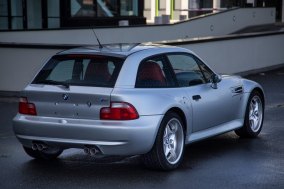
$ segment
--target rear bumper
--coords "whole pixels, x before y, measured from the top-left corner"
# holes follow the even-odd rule
[[[98,147],[104,155],[135,155],[147,153],[152,147],[155,141],[157,131],[159,127],[163,115],[143,116],[136,120],[126,121],[113,121],[95,120],[60,118],[55,118],[35,116],[29,116],[17,114],[13,121],[13,129],[18,139],[24,146],[31,147],[33,142],[38,141],[46,143],[47,145],[60,147],[64,149],[71,148],[83,148],[87,145],[94,145]]]

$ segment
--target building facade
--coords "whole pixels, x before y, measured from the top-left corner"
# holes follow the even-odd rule
[[[118,24],[120,20],[127,20],[130,25],[140,24],[145,24],[146,21],[143,15],[144,3],[143,1],[135,0],[0,0],[0,30],[15,30],[38,29],[56,28],[77,27],[111,26],[119,25]]]
[[[156,17],[159,17],[165,15],[169,15],[170,20],[176,21],[194,17],[197,16],[214,12],[214,13],[231,8],[242,7],[240,8],[247,7],[276,7],[276,20],[284,22],[284,12],[283,14],[284,9],[281,7],[284,7],[284,0],[144,0],[144,15],[147,19],[148,22],[153,22],[157,21]]]
[[[165,15],[168,23],[171,21],[177,21],[208,13],[217,12],[228,8],[241,7],[276,7],[276,20],[284,22],[284,0],[0,0],[0,30],[22,30],[41,29],[64,28],[73,28],[109,26],[118,26],[121,21],[127,21],[126,25],[142,25],[147,23],[155,23],[155,19]],[[162,24],[164,22],[157,22]]]

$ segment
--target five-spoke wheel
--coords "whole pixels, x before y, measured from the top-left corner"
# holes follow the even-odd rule
[[[260,129],[262,122],[263,112],[262,101],[259,96],[254,96],[251,100],[249,108],[249,123],[252,130],[252,131],[256,132]]]
[[[184,124],[182,120],[178,114],[170,111],[164,117],[162,121],[159,129],[157,135],[155,143],[151,151],[144,155],[143,156],[143,161],[146,166],[151,168],[163,170],[170,170],[174,169],[179,166],[182,160],[184,149],[185,136],[184,131]]]
[[[264,101],[262,95],[257,91],[253,91],[250,96],[248,101],[247,106],[244,124],[244,126],[239,129],[235,130],[236,134],[242,137],[257,137],[260,132],[262,128],[264,115]]]
[[[179,120],[175,118],[172,118],[168,123],[166,126],[165,131],[164,129],[163,146],[164,154],[166,158],[169,163],[174,164],[179,161],[180,157],[181,157],[184,143],[184,138],[183,129],[181,124]]]

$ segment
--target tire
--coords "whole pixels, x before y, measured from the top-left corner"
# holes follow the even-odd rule
[[[248,138],[254,138],[258,136],[261,131],[263,123],[264,117],[264,100],[261,94],[257,91],[253,91],[250,96],[247,104],[245,116],[244,125],[239,129],[235,130],[235,132],[238,136]]]
[[[146,167],[153,169],[162,170],[172,170],[178,167],[182,161],[183,158],[185,137],[184,130],[184,126],[182,121],[180,117],[177,113],[173,112],[168,112],[164,117],[159,128],[154,145],[150,152],[149,152],[141,157]]]
[[[23,146],[25,152],[31,157],[36,159],[49,160],[53,160],[57,158],[63,151],[63,150],[56,148],[50,148],[42,150],[43,151],[34,150],[28,147]]]

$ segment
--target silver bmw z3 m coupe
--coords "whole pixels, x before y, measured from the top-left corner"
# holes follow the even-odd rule
[[[21,93],[21,97],[19,101],[19,112],[13,120],[13,128],[16,136],[23,146],[26,153],[34,158],[49,160],[57,158],[65,149],[72,148],[83,149],[85,153],[94,156],[123,156],[140,155],[145,165],[150,168],[165,170],[171,170],[177,168],[182,162],[185,145],[223,133],[233,131],[241,137],[257,137],[262,128],[264,116],[264,108],[265,102],[263,89],[258,83],[236,76],[218,75],[195,54],[187,49],[177,47],[152,44],[114,44],[99,46],[85,47],[64,51],[55,55],[46,63],[33,80]]]

